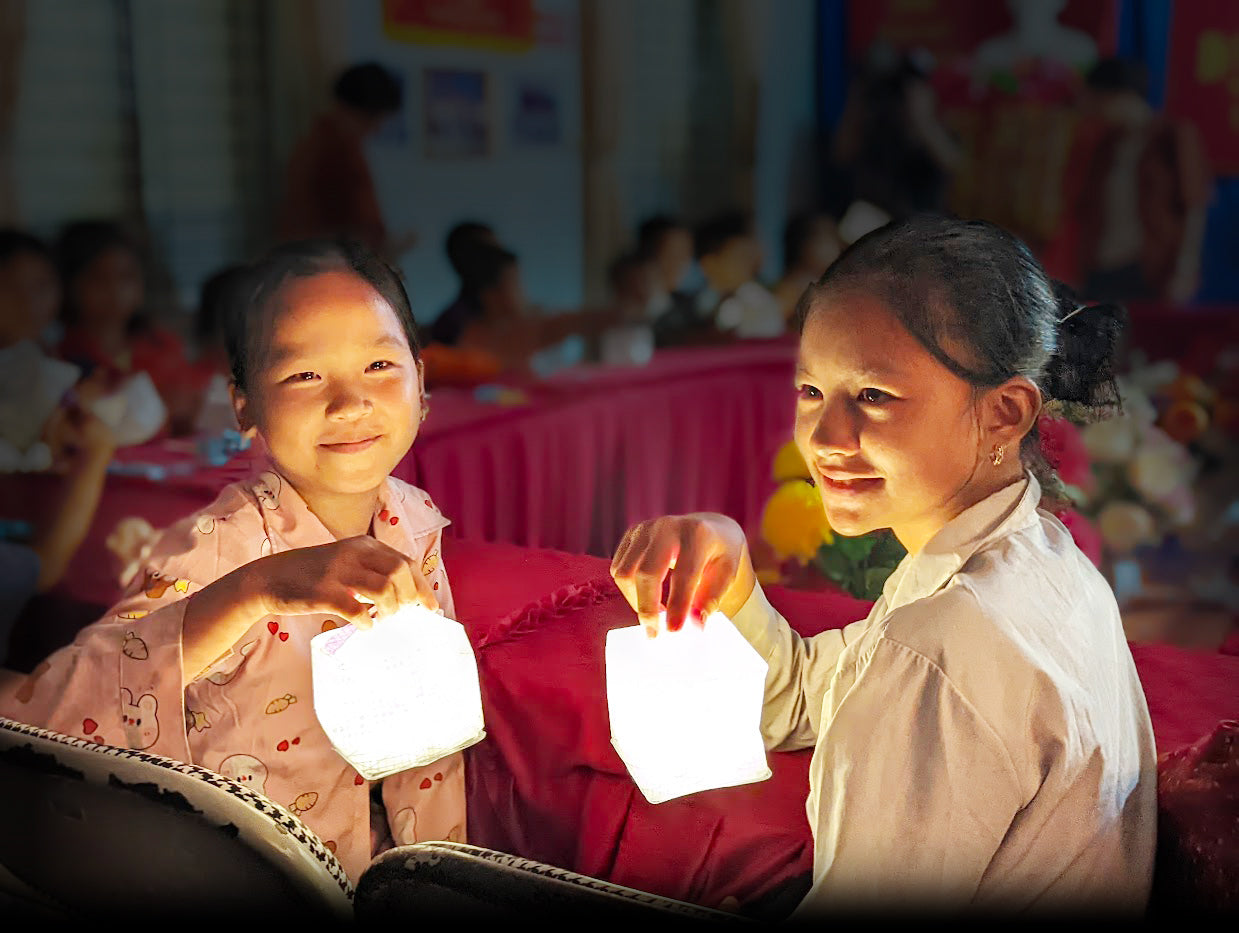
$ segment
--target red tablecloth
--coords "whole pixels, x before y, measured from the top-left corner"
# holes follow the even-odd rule
[[[769,754],[773,778],[763,783],[693,795],[654,806],[634,786],[609,742],[603,655],[606,630],[636,621],[608,580],[606,560],[502,545],[448,541],[443,550],[461,618],[478,652],[488,739],[469,750],[469,829],[471,841],[639,888],[711,906],[732,895],[745,905],[811,870],[811,839],[805,811],[809,751]],[[1160,645],[1131,646],[1147,697],[1159,750],[1174,750],[1208,733],[1221,720],[1239,715],[1239,658]],[[803,635],[841,626],[867,613],[867,604],[842,595],[768,588],[771,601]]]

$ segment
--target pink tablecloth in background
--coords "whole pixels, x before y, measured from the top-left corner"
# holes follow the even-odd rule
[[[729,514],[748,528],[754,525],[772,485],[769,479],[771,456],[791,434],[794,342],[774,341],[662,352],[646,367],[586,367],[529,388],[531,404],[513,407],[481,403],[467,390],[442,389],[432,392],[431,413],[411,452],[394,474],[430,491],[453,524],[448,533],[470,540],[501,541],[578,553],[610,555],[626,527],[639,520],[668,513],[707,510]]]

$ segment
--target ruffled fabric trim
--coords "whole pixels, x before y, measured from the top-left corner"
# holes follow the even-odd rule
[[[504,617],[488,630],[482,633],[475,643],[475,648],[479,649],[506,642],[535,630],[549,622],[563,617],[573,612],[591,607],[605,600],[620,595],[609,575],[580,583],[567,585],[538,600]]]

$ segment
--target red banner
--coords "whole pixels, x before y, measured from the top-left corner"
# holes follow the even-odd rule
[[[1213,169],[1223,175],[1239,175],[1239,3],[1190,3],[1178,2],[1173,7],[1167,77],[1166,113],[1193,122],[1201,134]]]
[[[532,0],[383,0],[383,31],[386,36],[396,40],[421,44],[460,45],[503,51],[523,51],[532,47],[535,41],[535,15]]]

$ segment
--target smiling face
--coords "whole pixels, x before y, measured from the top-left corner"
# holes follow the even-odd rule
[[[346,270],[332,270],[288,280],[263,310],[252,347],[246,391],[236,393],[236,410],[242,427],[256,426],[276,466],[311,506],[337,497],[373,494],[408,451],[419,428],[422,399],[421,365],[412,352],[404,328],[390,304],[365,280]]]
[[[848,537],[889,527],[909,551],[919,550],[947,521],[994,490],[999,475],[988,462],[978,393],[931,355],[904,327],[880,299],[854,292],[819,295],[807,319],[799,347],[795,441],[814,477],[831,527]]]

